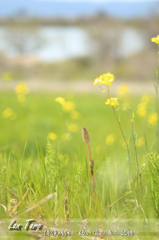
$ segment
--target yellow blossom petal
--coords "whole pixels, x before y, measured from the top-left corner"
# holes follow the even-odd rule
[[[2,116],[2,117],[6,119],[7,118],[11,117],[14,113],[12,109],[11,108],[7,108],[3,111]]]
[[[12,74],[10,72],[7,72],[3,73],[1,77],[2,77],[2,80],[7,81],[13,80],[12,79]]]
[[[157,43],[155,44],[159,44],[159,35],[156,36],[158,37],[151,38],[151,41]]]
[[[121,85],[118,89],[118,94],[121,95],[125,95],[129,93],[130,91],[129,87],[126,85]]]
[[[65,99],[61,97],[58,97],[54,100],[57,102],[61,104],[62,106],[65,102]]]
[[[149,124],[155,126],[157,123],[158,119],[158,115],[155,111],[155,113],[153,113],[148,116],[148,120]]]
[[[99,78],[96,78],[94,81],[93,85],[95,85],[99,83]]]
[[[148,103],[150,100],[150,96],[145,94],[145,95],[142,96],[141,101],[141,102]]]
[[[145,141],[144,137],[142,137],[138,139],[137,143],[137,147],[140,147],[144,145]]]
[[[73,111],[75,108],[75,106],[73,102],[72,101],[68,101],[64,103],[66,104],[63,105],[63,110],[66,112]]]
[[[114,107],[119,105],[118,98],[110,98],[112,99],[107,99],[107,101],[105,103],[106,105],[110,105]]]
[[[113,134],[111,134],[107,136],[106,139],[106,144],[108,145],[112,145],[115,139],[115,135]]]
[[[25,82],[21,82],[16,86],[15,90],[17,94],[28,94],[29,93],[29,89],[26,84]]]
[[[80,115],[81,114],[77,111],[73,111],[71,114],[71,118],[74,119],[78,119]]]
[[[56,140],[57,136],[55,133],[51,132],[49,132],[48,135],[49,139],[52,140]]]

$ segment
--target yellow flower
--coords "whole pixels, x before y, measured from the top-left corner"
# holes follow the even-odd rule
[[[150,100],[150,96],[145,94],[145,95],[142,96],[141,101],[141,102],[148,103]]]
[[[113,74],[109,73],[105,74],[104,74],[100,76],[100,78],[103,83],[103,84],[108,85],[110,85],[111,87],[113,80],[114,82],[114,78],[115,78]]]
[[[55,133],[51,132],[49,132],[48,135],[49,139],[52,140],[56,140],[57,136]]]
[[[108,85],[111,86],[113,81],[114,81],[114,77],[115,78],[113,74],[109,73],[105,73],[107,74],[100,75],[100,77],[95,79],[93,84],[95,85],[98,84],[99,85],[104,84],[108,86]]]
[[[76,132],[78,130],[78,126],[75,124],[70,124],[67,129],[68,129],[68,132]]]
[[[150,125],[156,125],[158,120],[158,114],[156,112],[151,114],[148,116],[148,121]]]
[[[156,36],[158,37],[151,38],[151,41],[157,43],[155,44],[159,44],[159,35]]]
[[[143,146],[145,142],[144,137],[142,137],[138,139],[137,143],[137,147],[139,147]]]
[[[138,104],[137,114],[142,117],[145,117],[147,114],[146,107],[146,103],[144,102],[140,102],[142,103]]]
[[[99,83],[100,79],[98,78],[97,77],[94,81],[93,85],[95,85]]]
[[[25,95],[23,94],[19,94],[18,93],[17,98],[19,102],[24,102],[25,100]]]
[[[2,115],[3,119],[4,117],[5,119],[15,115],[15,114],[11,108],[7,108],[3,111]]]
[[[104,103],[107,105],[110,105],[114,107],[118,105],[119,105],[118,100],[118,98],[112,98],[110,99],[111,98],[107,99],[108,100]]]
[[[61,97],[58,97],[54,100],[56,101],[62,105],[65,103],[65,99]]]
[[[115,138],[114,134],[111,134],[107,136],[106,139],[106,144],[108,145],[112,145],[115,139]]]
[[[21,82],[16,86],[15,90],[17,94],[24,94],[24,95],[29,93],[29,89],[26,84],[25,82]]]
[[[65,102],[65,104],[63,106],[63,110],[66,112],[73,111],[75,108],[75,106],[73,102],[69,101]]]
[[[6,72],[2,74],[2,80],[7,81],[12,80],[12,74],[8,72]]]
[[[77,111],[73,111],[71,114],[71,118],[74,119],[78,119],[80,115],[81,114]]]
[[[125,95],[129,93],[130,91],[129,87],[126,85],[121,85],[118,89],[118,90],[119,95]]]

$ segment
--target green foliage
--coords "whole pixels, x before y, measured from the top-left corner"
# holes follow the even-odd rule
[[[56,183],[57,169],[56,161],[55,156],[55,152],[51,143],[48,138],[46,148],[46,157],[45,161],[47,172],[47,177],[49,181],[48,185],[49,184],[51,186],[55,186]]]
[[[159,218],[159,155],[155,153],[151,152],[150,152],[148,156],[149,157],[149,161],[148,162],[151,175],[151,194],[153,202],[154,208],[156,212],[157,218]]]
[[[6,180],[7,175],[6,177],[7,171],[6,167],[4,164],[2,167],[1,165],[0,172],[0,186],[1,184],[4,185]]]
[[[80,162],[78,166],[77,165],[77,170],[75,171],[77,171],[75,175],[74,190],[75,188],[75,198],[78,198],[80,190],[81,190],[82,178],[82,171],[83,173],[82,167]]]

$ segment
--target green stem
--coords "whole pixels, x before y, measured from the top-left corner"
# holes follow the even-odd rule
[[[134,133],[133,124],[132,113],[130,109],[128,109],[130,112],[131,125],[132,131],[133,144],[134,144],[135,155],[137,167],[137,169],[140,181],[140,184],[142,192],[143,193],[142,183],[141,178],[141,174],[139,170],[139,166],[138,162],[137,151],[135,142]]]
[[[118,123],[119,127],[123,137],[125,143],[127,148],[128,158],[129,159],[130,171],[132,175],[132,179],[134,183],[133,171],[132,170],[130,159],[130,155],[129,146],[127,142],[124,134],[119,120],[118,120],[114,107],[112,106],[114,114]]]
[[[135,153],[136,162],[137,166],[137,169],[140,181],[140,184],[142,192],[143,193],[142,183],[141,178],[141,174],[139,170],[139,166],[138,162],[137,151],[135,142],[134,133],[133,123],[132,112],[129,108],[120,107],[117,109],[125,109],[129,111],[130,113],[130,119],[131,123],[132,135],[134,147]]]

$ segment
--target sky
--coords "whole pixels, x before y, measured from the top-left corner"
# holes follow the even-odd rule
[[[99,1],[91,0],[69,0],[71,1],[65,0],[27,0],[0,0],[0,17],[15,16],[17,12],[21,10],[25,11],[28,15],[32,16],[43,17],[72,17],[88,15],[93,15],[101,12],[106,14],[123,18],[147,17],[152,13],[152,9],[156,9],[156,4],[158,4],[158,10],[159,8],[159,1],[155,1],[151,0],[147,1],[143,0],[140,1],[136,0],[132,1],[128,0],[123,1],[119,0],[115,0],[111,1],[107,0],[97,0]]]

